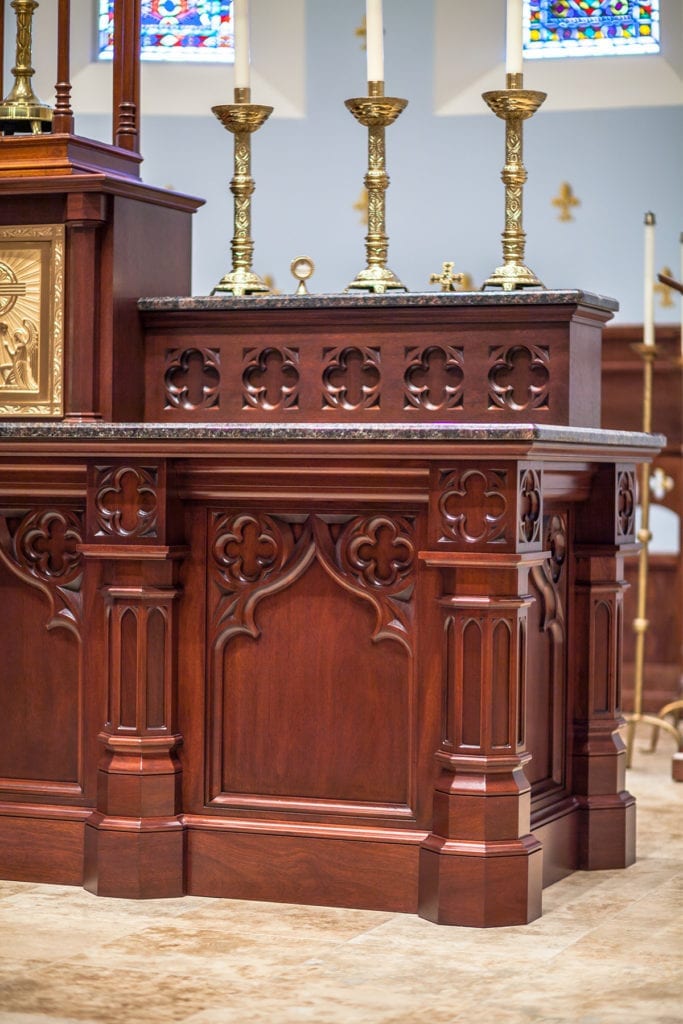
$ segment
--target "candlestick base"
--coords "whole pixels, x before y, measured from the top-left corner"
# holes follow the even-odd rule
[[[507,291],[529,287],[544,288],[543,284],[529,268],[522,264],[510,263],[496,268],[488,279],[483,283],[482,290],[488,287],[497,287]]]
[[[216,286],[212,290],[211,294],[231,294],[235,296],[241,296],[262,293],[270,293],[271,289],[256,273],[249,269],[242,267],[238,267],[223,276]]]
[[[346,291],[353,290],[362,290],[378,294],[382,294],[389,290],[409,291],[408,289],[390,269],[384,266],[369,266],[358,273],[355,279],[347,286]]]

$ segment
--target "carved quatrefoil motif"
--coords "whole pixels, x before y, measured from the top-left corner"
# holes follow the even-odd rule
[[[541,533],[541,481],[539,472],[529,467],[522,473],[519,487],[520,497],[519,541],[528,544],[532,544],[540,541]]]
[[[95,500],[95,509],[99,532],[127,538],[136,537],[155,538],[157,523],[157,471],[153,468],[122,466],[117,468],[101,466],[98,470],[98,487]]]
[[[297,349],[285,347],[284,348],[248,349],[244,350],[244,367],[242,375],[244,409],[257,408],[273,412],[279,408],[292,409],[298,408],[299,354]]]
[[[489,409],[508,408],[515,411],[549,409],[549,389],[550,373],[548,348],[541,346],[512,346],[507,348],[501,347],[490,348],[489,391]]]
[[[285,547],[282,527],[269,516],[244,513],[223,520],[218,524],[213,549],[214,558],[220,569],[224,579],[240,585],[256,583],[265,578],[276,565],[283,556]]]
[[[31,513],[23,519],[14,536],[14,549],[17,562],[35,576],[45,581],[65,586],[78,579],[82,571],[82,556],[77,548],[81,541],[81,524],[73,514],[56,510],[49,510]]]
[[[458,409],[462,408],[464,387],[463,350],[452,346],[431,346],[425,349],[407,348],[406,353],[408,364],[404,377],[405,396],[404,401],[404,409],[423,408],[433,411]]]
[[[636,479],[634,470],[623,470],[618,474],[617,487],[617,502],[616,531],[617,539],[621,541],[635,538]]]
[[[379,408],[381,375],[380,370],[380,349],[370,347],[360,348],[349,347],[341,349],[325,349],[323,354],[325,361],[325,367],[323,371],[324,403],[327,408],[343,408],[349,410]]]
[[[508,505],[507,499],[502,490],[505,484],[506,472],[493,470],[486,473],[477,469],[470,469],[461,473],[447,474],[442,483],[442,492],[439,501],[444,540],[454,540],[470,544],[503,542],[505,538],[506,516]]]
[[[220,370],[220,354],[217,349],[203,348],[171,350],[167,352],[164,380],[166,399],[166,408],[181,408],[187,410],[218,408],[219,404]]]
[[[373,588],[400,589],[412,575],[414,570],[415,550],[410,523],[406,520],[384,516],[379,516],[354,521],[343,534],[339,546],[342,566],[356,577],[360,583]]]

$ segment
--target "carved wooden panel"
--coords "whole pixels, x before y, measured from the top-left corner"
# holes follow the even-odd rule
[[[616,529],[616,543],[627,543],[635,541],[635,515],[637,486],[635,469],[631,467],[617,467]]]
[[[58,508],[44,508],[13,516],[0,516],[0,600],[3,610],[0,627],[3,668],[0,677],[0,719],[3,723],[3,739],[0,745],[0,793],[22,794],[33,801],[77,799],[83,792],[83,701],[80,652],[82,558],[77,549],[83,532],[81,512]]]
[[[207,797],[213,806],[276,808],[281,811],[328,806],[330,813],[410,817],[414,783],[410,759],[415,724],[412,718],[414,589],[416,552],[413,520],[401,516],[385,515],[334,518],[273,516],[257,511],[211,513],[209,535],[209,646],[211,661],[208,729],[211,738]]]

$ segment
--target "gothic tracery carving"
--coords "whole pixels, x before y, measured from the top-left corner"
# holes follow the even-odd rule
[[[164,385],[166,400],[166,408],[179,408],[187,410],[219,408],[220,368],[220,350],[211,348],[189,348],[168,351],[166,355],[166,366],[164,376]]]
[[[506,536],[508,502],[504,489],[507,475],[505,471],[472,469],[451,473],[445,473],[441,481],[441,492],[438,504],[443,532],[443,540],[461,542],[468,544],[505,542]]]
[[[343,408],[348,410],[380,408],[381,373],[380,366],[381,355],[378,348],[368,347],[344,347],[324,350],[323,391],[324,406],[328,408]]]
[[[532,346],[514,345],[509,347],[497,346],[490,348],[488,377],[489,385],[489,409],[508,408],[515,411],[549,409],[550,360],[548,347],[542,346]]]
[[[256,408],[269,411],[298,408],[298,389],[300,377],[298,349],[287,347],[279,348],[270,347],[263,349],[245,349],[242,377],[243,409]]]
[[[432,411],[460,409],[463,405],[464,383],[463,350],[454,346],[430,346],[426,348],[406,348],[407,367],[404,376],[404,408],[425,408]]]
[[[95,513],[98,534],[129,538],[154,538],[157,534],[158,505],[157,500],[157,470],[153,467],[137,467],[125,465],[117,467],[97,467],[97,485],[95,499]]]

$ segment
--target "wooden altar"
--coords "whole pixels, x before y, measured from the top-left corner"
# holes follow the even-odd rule
[[[619,737],[625,555],[633,552],[636,465],[657,453],[663,438],[600,428],[600,343],[615,303],[580,291],[189,299],[190,217],[200,201],[144,186],[137,177],[137,0],[123,0],[114,69],[115,129],[111,148],[76,137],[68,101],[68,3],[60,0],[58,101],[52,135],[0,139],[0,228],[50,235],[59,288],[50,297],[53,395],[60,411],[33,411],[29,386],[19,413],[19,341],[7,343],[14,363],[0,383],[0,571],[3,672],[0,678],[0,876],[81,885],[99,895],[136,898],[200,895],[414,911],[438,923],[485,926],[527,923],[541,914],[541,888],[574,870],[626,867],[635,857],[635,802],[624,787],[624,748]],[[11,297],[33,286],[16,272]]]

